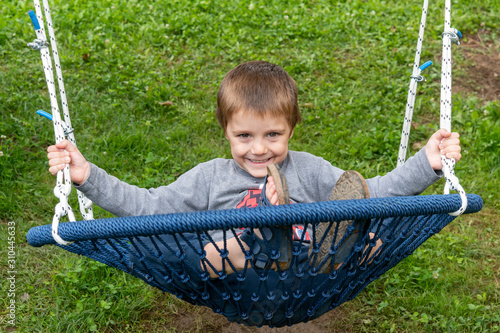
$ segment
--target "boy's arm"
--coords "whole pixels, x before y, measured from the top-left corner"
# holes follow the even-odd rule
[[[208,206],[209,195],[208,190],[211,178],[204,175],[204,171],[200,167],[196,167],[184,174],[176,181],[169,185],[151,189],[141,188],[124,182],[115,177],[108,174],[102,169],[90,163],[91,167],[90,175],[87,180],[81,185],[74,186],[81,191],[91,200],[97,205],[109,212],[118,216],[134,216],[196,211],[201,210],[206,210]]]
[[[202,168],[195,168],[182,176],[174,183],[154,189],[146,189],[131,185],[121,181],[115,177],[109,175],[103,170],[88,162],[77,148],[67,140],[48,147],[49,172],[54,175],[69,163],[71,180],[77,189],[81,190],[89,199],[102,208],[118,216],[145,215],[202,210],[207,209],[208,203],[207,182],[211,180],[211,176],[204,176]]]
[[[432,168],[426,155],[425,148],[424,148],[411,157],[402,165],[383,176],[378,176],[366,180],[370,193],[370,197],[382,197],[405,196],[418,195],[442,177],[442,171],[436,171]]]

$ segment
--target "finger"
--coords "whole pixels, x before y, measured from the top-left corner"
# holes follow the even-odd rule
[[[451,136],[452,132],[449,131],[445,129],[441,128],[442,129],[438,130],[437,134],[443,138],[447,138]]]
[[[461,147],[459,146],[451,146],[453,147],[448,147],[445,149],[441,150],[441,155],[443,155],[448,158],[457,158],[454,156],[460,155],[461,153]]]
[[[69,141],[65,139],[65,140],[62,141],[57,143],[56,144],[55,146],[59,149],[68,150],[66,151],[72,152],[77,150],[76,146],[74,145]]]
[[[435,140],[439,143],[443,142],[444,139],[451,137],[453,133],[445,129],[441,129],[436,132],[430,137],[430,140]],[[457,135],[459,134],[455,132],[456,136]]]
[[[52,166],[69,164],[71,161],[70,157],[60,157],[62,158],[57,158],[49,159],[49,166],[53,167]]]
[[[48,153],[47,156],[48,159],[61,158],[68,156],[69,156],[69,152],[68,152],[64,150],[57,150]]]
[[[270,187],[266,189],[266,193],[269,198],[272,198],[276,193],[276,189],[275,185],[271,185]]]
[[[278,196],[276,192],[277,191],[275,191],[270,201],[271,205],[276,205],[280,204],[278,202]]]
[[[442,137],[444,138],[440,141],[445,142],[451,140],[459,140],[460,136],[458,133],[454,132],[451,133],[447,132],[450,134],[446,137]]]
[[[444,154],[450,152],[460,152],[462,149],[460,145],[458,144],[453,144],[449,145],[444,145],[441,149],[441,153]]]
[[[52,166],[49,168],[49,172],[54,176],[56,176],[59,171],[64,169],[65,165],[66,164],[60,164]]]
[[[60,149],[56,147],[58,146],[54,145],[52,145],[47,148],[47,152],[60,152],[64,151],[64,149]]]
[[[439,148],[442,149],[444,149],[448,147],[460,147],[460,139],[456,138],[448,138],[439,144]]]
[[[454,159],[457,163],[461,158],[462,156],[460,152],[450,152],[443,155],[448,159]]]

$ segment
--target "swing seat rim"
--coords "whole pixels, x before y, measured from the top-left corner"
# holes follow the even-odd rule
[[[120,217],[72,222],[63,222],[59,224],[59,235],[64,239],[71,242],[100,239],[123,237],[151,236],[161,234],[171,234],[191,232],[196,233],[206,232],[212,230],[226,230],[244,228],[257,228],[309,223],[313,224],[325,221],[341,221],[345,220],[416,216],[423,215],[448,214],[460,208],[461,204],[461,198],[459,194],[449,194],[447,195],[429,195],[405,197],[376,198],[308,203],[267,207],[258,207],[250,209],[235,209],[139,216]],[[27,241],[31,246],[36,247],[56,243],[52,236],[51,224],[31,228],[27,234]],[[483,199],[477,194],[466,194],[469,203],[465,214],[475,213],[481,210],[483,206]]]

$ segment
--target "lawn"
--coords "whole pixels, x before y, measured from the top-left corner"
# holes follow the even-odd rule
[[[265,60],[279,64],[297,81],[303,121],[296,129],[289,149],[307,151],[327,159],[340,168],[358,170],[367,178],[386,173],[395,168],[421,13],[422,2],[296,0],[282,1],[200,1],[176,0],[166,1],[54,0],[50,2],[72,122],[78,144],[86,158],[124,181],[143,187],[166,185],[199,163],[218,157],[231,158],[230,148],[215,118],[216,94],[224,74],[239,63],[251,60]],[[45,150],[54,140],[52,123],[36,114],[36,110],[51,110],[39,52],[25,46],[36,37],[27,11],[34,8],[32,2],[5,0],[0,9],[0,231],[2,272],[7,279],[9,227],[15,225],[15,262],[16,326],[18,332],[118,332],[223,331],[230,324],[223,318],[163,294],[135,278],[85,258],[78,257],[53,246],[34,248],[26,243],[26,233],[31,227],[51,223],[56,199],[53,194],[55,179],[49,174]],[[496,332],[500,331],[500,196],[497,191],[500,186],[500,2],[495,0],[453,2],[451,25],[465,34],[461,46],[453,46],[453,108],[452,129],[461,134],[463,157],[454,170],[466,192],[480,194],[485,206],[479,214],[462,216],[371,285],[356,298],[315,321],[290,328],[295,330],[354,332]],[[439,127],[440,68],[444,2],[430,3],[421,62],[432,60],[435,64],[423,72],[427,80],[419,85],[410,139],[413,155]],[[0,300],[2,332],[17,331],[8,321],[11,283],[2,283]],[[442,194],[443,180],[429,188],[424,194]],[[112,216],[96,206],[93,214],[98,218]],[[231,331],[251,331],[231,323]],[[77,207],[74,196],[70,204]]]

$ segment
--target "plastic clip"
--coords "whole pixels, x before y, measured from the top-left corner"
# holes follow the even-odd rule
[[[418,68],[422,71],[426,69],[427,68],[432,65],[432,61],[428,61],[426,62]]]
[[[419,74],[420,75],[411,75],[410,77],[418,82],[426,81],[424,77],[423,76]],[[419,67],[420,72],[424,70],[430,66],[432,65],[432,61],[428,61]]]
[[[50,120],[51,121],[53,121],[53,116],[49,113],[46,112],[42,110],[37,110],[37,114],[42,116]],[[63,122],[62,123],[63,130],[66,136],[67,136],[74,131],[74,129],[68,126]]]
[[[37,114],[42,116],[50,120],[51,121],[53,120],[53,116],[50,114],[46,112],[41,110],[37,110]]]
[[[40,29],[40,25],[35,13],[34,14],[33,10],[29,10],[28,12],[28,16],[29,15],[35,30],[39,30]]]

